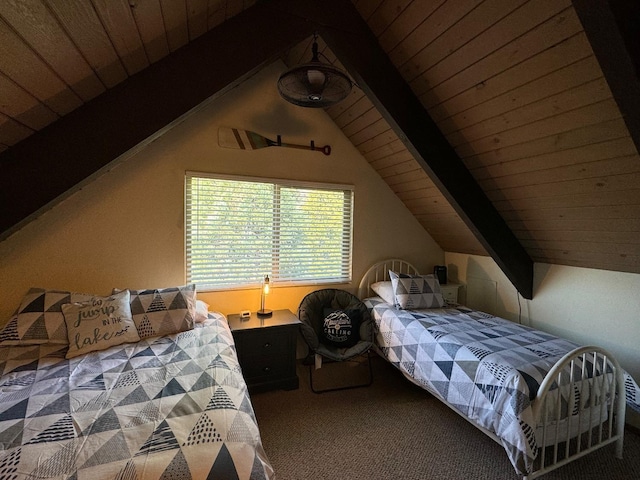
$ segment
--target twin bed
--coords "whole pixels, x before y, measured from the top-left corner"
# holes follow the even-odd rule
[[[132,316],[141,339],[67,357],[75,342],[71,336],[71,348],[63,330],[63,306],[87,300],[85,295],[38,289],[29,292],[17,313],[0,333],[0,480],[29,478],[84,479],[188,479],[205,478],[228,479],[273,479],[273,470],[263,450],[258,427],[227,322],[222,315],[197,308],[194,289],[176,288],[138,292],[130,296]]]
[[[361,281],[358,295],[370,309],[376,328],[376,343],[378,352],[413,382],[428,391],[504,447],[515,471],[525,479],[535,478],[608,444],[616,443],[616,456],[622,457],[625,414],[625,401],[632,408],[640,412],[640,388],[607,351],[596,347],[581,347],[573,342],[462,306],[445,304],[433,275],[421,276],[411,264],[398,259],[390,259],[371,266]]]

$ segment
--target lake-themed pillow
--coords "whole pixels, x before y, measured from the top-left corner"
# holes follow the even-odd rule
[[[84,302],[79,302],[62,305],[62,312],[64,316],[68,334],[69,348],[65,358],[71,358],[83,354],[104,349],[125,343],[138,342],[140,338],[132,317],[130,305],[130,293],[127,289],[117,294],[107,297],[94,296],[91,300]]]

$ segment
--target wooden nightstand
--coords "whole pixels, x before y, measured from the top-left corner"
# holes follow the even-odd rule
[[[299,382],[296,371],[296,355],[297,335],[301,321],[290,310],[274,310],[271,317],[258,317],[254,311],[249,318],[243,319],[237,314],[227,315],[229,325],[233,335],[243,375],[251,393],[277,389],[284,389],[288,390],[298,388]]]

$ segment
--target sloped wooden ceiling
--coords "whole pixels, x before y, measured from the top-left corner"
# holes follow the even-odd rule
[[[221,0],[14,0],[0,3],[0,152],[0,238],[4,238],[28,219],[116,158],[210,95],[218,93],[284,53],[287,64],[309,60],[310,34],[316,29],[330,46],[324,51],[331,60],[338,58],[361,85],[345,102],[326,110],[445,251],[492,255],[522,294],[531,297],[531,261],[640,273],[640,190],[637,186],[640,163],[630,130],[637,136],[638,70],[627,66],[629,27],[612,40],[618,27],[607,2],[596,0],[496,0],[352,0],[359,18],[334,13],[350,10],[343,0],[271,1]],[[403,85],[391,93],[375,83],[378,71],[384,81],[400,79]],[[638,12],[637,4],[622,15],[630,26]],[[431,117],[447,142],[445,146],[429,127]],[[186,84],[179,70],[200,69]],[[435,163],[430,156],[435,151],[447,154]],[[369,30],[358,36],[363,19]],[[447,158],[457,167],[444,169]]]

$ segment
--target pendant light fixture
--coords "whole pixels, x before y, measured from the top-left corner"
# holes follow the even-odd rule
[[[316,108],[323,108],[336,104],[348,96],[353,85],[351,79],[342,71],[332,65],[323,63],[319,61],[317,34],[314,34],[311,62],[294,67],[282,74],[277,83],[279,93],[287,101],[298,106]]]

